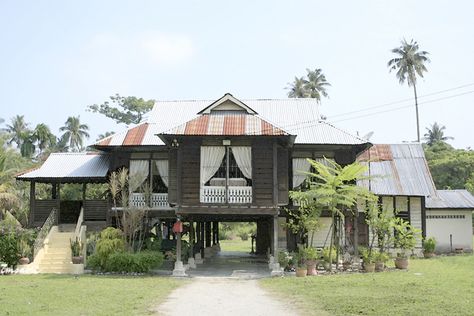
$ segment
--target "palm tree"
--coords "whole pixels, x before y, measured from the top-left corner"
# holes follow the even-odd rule
[[[77,117],[68,117],[67,121],[65,122],[65,126],[61,127],[59,130],[64,133],[61,138],[65,143],[68,143],[70,148],[74,151],[78,151],[82,149],[83,145],[83,138],[90,138],[88,133],[89,127],[85,124],[80,124],[80,116]]]
[[[112,131],[108,131],[102,134],[99,134],[96,140],[97,141],[99,141],[112,135],[114,135],[114,132]]]
[[[316,69],[313,71],[309,69],[305,69],[307,70],[307,80],[305,83],[305,88],[307,95],[307,97],[311,98],[315,98],[319,103],[322,97],[328,97],[328,94],[325,88],[332,85],[327,81],[325,76],[322,72],[322,69]]]
[[[306,80],[302,77],[298,78],[296,76],[293,83],[288,83],[288,85],[287,89],[289,89],[288,96],[290,98],[302,98],[306,97],[305,94],[305,89],[304,85]]]
[[[436,143],[443,142],[444,144],[447,140],[451,140],[455,138],[448,136],[444,136],[445,126],[441,125],[440,125],[436,122],[431,125],[431,128],[426,128],[427,132],[427,133],[424,134],[424,139],[427,140],[427,145],[431,146],[432,145]]]
[[[409,44],[405,39],[401,41],[401,46],[393,49],[392,52],[398,56],[388,61],[389,71],[396,70],[396,76],[399,80],[399,84],[404,84],[406,80],[409,87],[413,87],[414,91],[416,115],[417,133],[417,141],[420,142],[419,115],[418,108],[416,84],[417,82],[417,76],[423,78],[423,73],[428,71],[425,64],[430,61],[427,56],[429,53],[425,51],[420,51],[418,43],[412,39]]]
[[[306,77],[296,77],[292,83],[289,83],[287,88],[291,91],[288,92],[288,97],[293,98],[315,98],[319,103],[322,97],[329,97],[326,89],[330,84],[326,79],[325,75],[322,73],[322,69],[316,69],[313,71],[309,69],[306,69],[307,73]]]
[[[23,141],[24,136],[25,138],[25,132],[29,130],[28,127],[28,123],[25,122],[24,115],[17,115],[11,119],[11,125],[7,125],[6,129],[5,129],[11,136],[11,138],[8,143],[10,144],[14,141],[17,145],[17,148],[21,148]]]
[[[44,149],[53,145],[56,143],[56,137],[51,133],[50,129],[46,124],[42,123],[41,123],[36,126],[33,134],[36,141],[41,154],[42,153]]]

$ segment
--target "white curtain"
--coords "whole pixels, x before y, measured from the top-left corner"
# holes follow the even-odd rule
[[[210,180],[212,176],[216,173],[220,166],[225,155],[225,146],[202,146],[201,149],[200,167],[201,173],[200,172],[201,186],[202,186],[208,181]]]
[[[307,176],[308,175],[304,172],[309,172],[311,168],[311,164],[308,162],[306,158],[293,158],[292,162],[293,170],[293,188],[295,188],[299,186],[303,183]]]
[[[242,172],[245,177],[249,179],[252,179],[252,162],[251,147],[249,146],[232,146],[231,148],[235,159],[239,168]]]
[[[168,160],[155,160],[155,164],[157,168],[159,174],[164,184],[168,187],[169,168]]]
[[[130,192],[134,192],[145,182],[148,177],[149,173],[149,161],[147,160],[131,160],[130,162],[129,181],[129,186]]]

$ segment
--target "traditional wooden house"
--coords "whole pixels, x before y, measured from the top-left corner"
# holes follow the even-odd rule
[[[40,168],[23,174],[16,178],[31,182],[30,225],[41,225],[49,215],[52,208],[57,208],[56,223],[72,222],[78,217],[82,206],[85,225],[99,222],[109,225],[113,222],[114,210],[110,199],[88,199],[86,192],[88,183],[105,182],[111,171],[126,167],[135,180],[130,185],[130,206],[147,207],[151,218],[172,222],[178,217],[191,224],[192,241],[197,244],[195,253],[206,257],[205,249],[218,243],[218,222],[228,221],[257,222],[257,253],[274,253],[277,248],[294,248],[297,240],[282,226],[287,221],[285,208],[294,207],[288,197],[289,190],[300,188],[305,179],[304,171],[310,168],[306,158],[318,159],[329,158],[342,165],[354,162],[357,158],[370,165],[371,172],[388,171],[391,180],[364,184],[381,196],[381,202],[400,210],[399,216],[404,216],[426,232],[426,199],[437,196],[420,145],[377,146],[367,152],[372,145],[368,141],[348,133],[320,119],[317,101],[313,99],[251,100],[239,100],[229,94],[213,101],[156,101],[154,108],[145,122],[99,141],[92,146],[98,152],[74,154],[52,154]],[[74,204],[61,201],[60,186],[65,183],[82,183],[84,190],[83,198]],[[35,193],[35,183],[51,183],[51,198],[38,200]],[[358,224],[358,243],[367,243],[367,230],[362,216]],[[315,245],[321,246],[325,233],[323,229]]]

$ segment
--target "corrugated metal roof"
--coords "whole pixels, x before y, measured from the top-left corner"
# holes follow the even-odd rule
[[[242,100],[245,104],[256,112],[260,118],[292,135],[297,135],[295,143],[300,144],[361,144],[368,143],[367,141],[352,135],[326,122],[319,122],[319,105],[315,99],[307,98],[290,98],[288,99],[264,99]],[[170,130],[198,117],[199,112],[215,102],[215,100],[192,100],[190,101],[156,101],[153,109],[150,113],[146,122],[148,126],[140,143],[134,143],[134,145],[165,145],[156,135]],[[99,147],[110,146],[123,146],[128,132],[126,131],[111,136],[94,144]]]
[[[41,167],[17,176],[17,179],[22,180],[35,180],[61,178],[105,178],[109,168],[109,164],[110,160],[108,155],[95,153],[51,153]]]
[[[246,114],[233,114],[223,113],[221,114],[210,114],[202,115],[192,120],[171,129],[163,134],[176,135],[223,135],[227,136],[238,135],[290,135],[281,129],[254,115]]]
[[[474,209],[474,199],[473,195],[466,190],[437,190],[437,197],[431,198],[426,198],[426,208],[431,209]]]
[[[377,144],[368,151],[358,157],[358,161],[365,165],[369,165],[370,170],[367,174],[373,178],[370,182],[366,180],[358,183],[368,188],[377,195],[419,196],[436,197],[436,189],[427,164],[421,144],[403,144],[381,145]]]

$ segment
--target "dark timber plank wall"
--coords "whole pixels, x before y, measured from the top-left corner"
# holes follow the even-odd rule
[[[279,147],[278,150],[278,157],[277,161],[278,169],[278,205],[286,205],[289,203],[289,199],[288,195],[289,191],[289,168],[288,164],[289,160],[289,151],[287,148],[283,148]]]
[[[34,219],[34,223],[42,223],[46,220],[53,208],[57,208],[57,200],[36,200],[35,202]]]
[[[179,175],[181,181],[182,203],[184,205],[198,205],[200,202],[200,146],[196,144],[183,144],[180,149],[181,151],[181,163],[182,161],[181,175]]]
[[[252,148],[253,170],[253,176],[252,180],[253,186],[253,204],[261,206],[265,205],[269,206],[273,205],[273,158],[272,141],[268,140],[259,140],[254,142]]]
[[[177,151],[173,149],[169,151],[169,174],[168,195],[168,199],[170,203],[175,204],[177,203],[177,191],[176,193],[177,185]]]
[[[85,200],[83,205],[84,211],[84,220],[87,221],[92,221],[96,220],[100,221],[104,221],[106,220],[107,208],[107,200]]]

